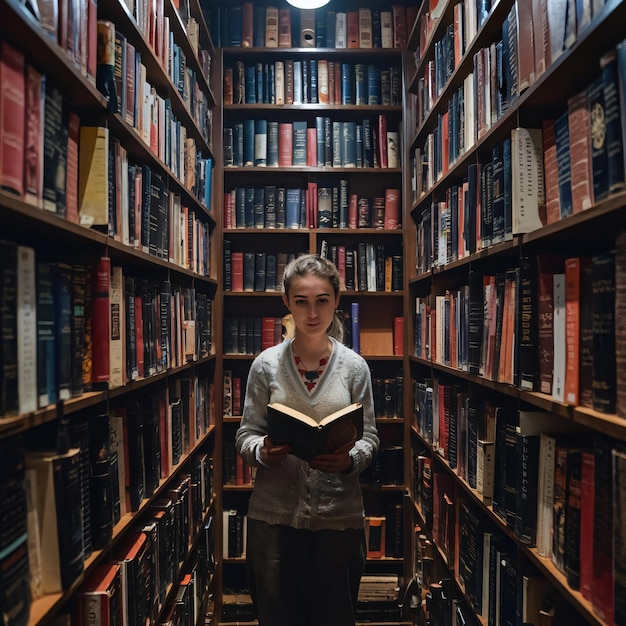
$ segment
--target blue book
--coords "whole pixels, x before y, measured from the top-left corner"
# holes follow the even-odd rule
[[[278,290],[277,279],[277,256],[274,254],[266,254],[265,275],[265,291],[274,291]]]
[[[233,165],[236,167],[243,167],[244,151],[244,123],[236,123],[233,127]]]
[[[243,135],[243,165],[247,167],[253,167],[255,158],[254,152],[255,146],[255,121],[252,119],[246,119],[243,123],[244,128]]]
[[[354,94],[352,65],[346,63],[342,63],[341,68],[341,91],[342,99],[341,103],[345,105],[353,104],[355,103]]]
[[[309,62],[309,86],[310,84],[309,102],[316,104],[318,103],[318,68],[316,59],[311,59]]]
[[[255,85],[256,89],[256,101],[259,105],[265,103],[265,92],[264,88],[265,84],[263,68],[263,63],[256,63],[255,68],[255,77],[256,81]]]
[[[318,195],[318,203],[317,220],[319,228],[332,228],[332,188],[325,186],[319,186],[317,191]]]
[[[316,136],[316,165],[319,167],[323,167],[325,164],[325,149],[324,126],[324,122],[325,118],[320,116],[316,116],[315,120]]]
[[[381,93],[380,70],[374,65],[369,64],[367,70],[367,105],[377,105],[381,103]]]
[[[326,11],[326,47],[331,49],[335,49],[336,27],[336,11]]]
[[[351,302],[351,328],[352,348],[356,353],[360,354],[361,349],[360,342],[360,330],[359,307],[359,302]]]
[[[341,167],[344,159],[342,154],[343,144],[343,133],[342,122],[338,121],[332,121],[332,167]]]
[[[265,199],[265,192],[264,187],[256,187],[254,194],[254,206],[253,219],[251,223],[246,225],[247,228],[253,228],[260,224],[260,229],[264,223]]]
[[[245,192],[245,198],[244,221],[242,222],[237,221],[237,227],[253,228],[254,224],[255,202],[255,191],[256,191],[254,187],[246,187]]]
[[[255,66],[251,65],[245,67],[245,81],[244,85],[245,101],[246,104],[253,104],[257,103],[256,86],[256,81]]]
[[[323,9],[318,9],[315,14],[315,46],[318,48],[322,48],[326,47],[326,11]]]
[[[356,123],[353,121],[346,121],[342,123],[342,166],[351,168],[356,166]]]
[[[278,229],[285,228],[286,214],[286,187],[277,187],[276,198],[276,208],[275,227]]]
[[[626,104],[623,99],[626,88],[622,82],[620,97],[619,72],[624,73],[624,68],[618,69],[618,55],[611,52],[603,57],[602,79],[603,83],[604,109],[606,128],[606,139],[608,186],[609,195],[623,190],[625,185],[624,156],[622,118]],[[621,62],[623,66],[625,53],[621,51]]]
[[[205,161],[205,168],[204,191],[204,206],[211,212],[212,204],[211,200],[212,194],[212,187],[213,165],[213,159],[208,157]]]
[[[260,48],[265,47],[265,36],[266,10],[264,5],[259,5],[255,3],[254,8],[253,31],[253,37],[254,47],[258,47]]]
[[[296,229],[300,228],[300,205],[301,189],[291,188],[286,188],[285,215],[285,227],[289,229]]]
[[[267,121],[267,167],[274,167],[278,166],[278,121]]]
[[[274,185],[266,185],[264,191],[264,213],[263,220],[261,224],[256,223],[255,226],[263,228],[269,228],[274,229],[276,226],[276,205],[277,187]]]
[[[571,215],[573,211],[573,207],[571,183],[571,170],[570,147],[568,119],[567,111],[555,120],[555,135],[558,173],[558,179],[560,206],[560,214],[561,218]]]

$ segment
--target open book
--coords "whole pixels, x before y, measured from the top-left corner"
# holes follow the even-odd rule
[[[325,417],[318,423],[312,418],[301,412],[279,403],[273,403],[268,405],[267,417],[268,421],[268,435],[273,444],[278,445],[287,444],[291,446],[291,453],[309,462],[317,454],[331,453],[337,450],[347,443],[361,438],[363,434],[363,408],[361,403],[354,403],[339,410]]]

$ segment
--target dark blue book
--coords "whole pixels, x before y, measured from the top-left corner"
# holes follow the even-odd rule
[[[623,135],[622,120],[620,106],[620,88],[618,74],[618,57],[616,51],[611,51],[604,56],[601,61],[605,113],[608,188],[609,194],[614,194],[624,189],[625,183]],[[624,85],[622,85],[621,101],[621,109],[626,108],[626,104],[623,100],[624,92]]]
[[[341,63],[341,104],[347,105],[355,103],[355,95],[353,69],[349,63]]]
[[[339,121],[332,121],[332,167],[342,167],[343,163],[343,157],[342,153],[343,147],[343,122]]]
[[[502,147],[502,154],[503,172],[502,176],[503,192],[504,216],[504,237],[506,241],[512,239],[512,181],[511,158],[511,142],[510,138],[506,138],[503,142]]]
[[[40,261],[37,265],[37,379],[38,395],[38,406],[42,408],[56,403],[57,399],[55,351],[55,308],[53,286],[49,263]],[[9,374],[9,351],[4,351],[2,364],[7,369],[3,369],[2,400],[0,407],[0,412],[9,411],[14,402],[10,398],[14,392],[8,393],[10,380],[5,380],[4,376],[5,372]],[[9,309],[9,302],[2,298],[3,310],[2,321],[9,321],[8,311],[4,311],[5,306]],[[14,247],[10,249],[8,242],[4,243],[0,247],[9,252],[15,261]],[[3,277],[6,281],[7,270],[3,268]],[[12,341],[8,334],[4,341]],[[14,375],[7,378],[16,380]],[[12,323],[2,328],[10,328]]]
[[[356,123],[353,121],[345,121],[342,125],[342,150],[341,150],[343,157],[342,166],[351,168],[356,166]]]
[[[356,135],[355,137],[356,147],[356,167],[359,168],[363,167],[363,126],[361,123],[357,123],[355,127],[355,131]]]
[[[286,191],[285,187],[277,187],[276,198],[276,208],[275,227],[278,229],[285,228],[286,218]]]
[[[603,77],[599,77],[591,83],[587,90],[591,124],[591,158],[594,202],[597,203],[608,196],[609,186],[607,144],[605,126],[606,114],[605,110]]]
[[[254,208],[253,219],[250,224],[246,223],[246,228],[252,228],[256,227],[263,228],[264,221],[265,199],[265,192],[264,187],[256,187],[254,193]]]
[[[332,225],[332,188],[327,186],[319,186],[317,191],[318,195],[318,202],[317,200],[318,209],[317,220],[319,228],[330,228]]]
[[[273,229],[276,227],[276,203],[277,187],[274,185],[269,185],[264,187],[264,219],[260,226],[258,222],[255,222],[255,227],[259,227]]]
[[[254,47],[265,47],[265,35],[266,13],[264,5],[254,4],[253,37]]]
[[[72,335],[71,331],[72,303],[72,279],[71,266],[63,263],[54,263],[49,266],[53,288],[54,300],[56,367],[57,399],[62,400],[69,400],[71,396]]]
[[[245,67],[245,81],[244,85],[245,101],[246,104],[257,104],[257,79],[256,66],[252,65],[249,65]]]
[[[244,212],[243,221],[237,221],[237,227],[242,228],[249,228],[253,227],[254,223],[255,201],[255,187],[246,187],[244,194]]]
[[[254,291],[255,277],[255,252],[244,252],[243,257],[243,290],[246,292]]]
[[[555,135],[558,176],[560,207],[560,214],[561,218],[571,215],[573,211],[570,148],[570,144],[568,120],[568,113],[565,112],[555,120]]]
[[[277,278],[278,280],[277,271],[277,258],[275,254],[267,254],[265,262],[265,291],[277,291],[278,289]]]
[[[326,11],[325,9],[318,9],[315,13],[315,46],[318,48],[322,48],[326,47],[326,28],[327,24]]]
[[[370,168],[374,166],[373,155],[373,146],[372,131],[373,133],[372,125],[369,119],[363,119],[363,167]]]
[[[285,227],[291,229],[300,228],[300,207],[301,189],[291,188],[286,188],[285,221]]]
[[[269,63],[271,64],[266,63],[264,67],[265,89],[264,87],[265,99],[266,103],[271,104],[276,104],[276,98],[275,83],[276,79],[275,74],[275,63]]]
[[[250,167],[254,166],[255,136],[255,121],[252,119],[246,119],[243,123],[244,128],[243,135],[243,166]]]
[[[233,127],[233,165],[236,167],[243,167],[244,151],[244,123],[236,123]]]
[[[306,161],[307,151],[307,121],[293,121],[293,151],[292,162],[294,166],[306,166],[307,160]]]
[[[228,45],[232,47],[241,47],[242,27],[242,8],[240,4],[235,4],[227,7],[228,15]]]
[[[256,92],[255,99],[256,103],[261,104],[265,103],[265,84],[263,64],[261,63],[256,63],[254,67],[255,75],[255,86]]]
[[[255,252],[254,271],[254,292],[264,292],[266,289],[266,269],[267,255],[263,252]]]
[[[336,28],[336,15],[335,11],[330,11],[330,10],[326,12],[326,47],[333,49],[335,48]]]
[[[381,103],[381,93],[380,72],[379,68],[372,64],[367,66],[367,105],[377,105]],[[357,92],[358,90],[358,81],[357,83]]]
[[[278,166],[278,121],[267,121],[267,167],[274,167]]]
[[[309,102],[314,104],[318,104],[318,65],[316,59],[310,59],[309,64],[309,86],[310,84]]]

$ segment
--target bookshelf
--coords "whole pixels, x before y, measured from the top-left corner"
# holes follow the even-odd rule
[[[608,306],[608,335],[620,334],[618,323],[621,249],[619,234],[623,229],[623,134],[614,142],[615,184],[609,189],[597,166],[599,147],[590,148],[593,96],[599,80],[608,81],[606,96],[623,123],[625,106],[623,83],[619,83],[617,101],[612,96],[608,54],[619,48],[624,36],[614,25],[625,16],[623,3],[606,2],[577,17],[561,47],[552,21],[555,2],[541,15],[542,3],[498,2],[479,15],[453,0],[432,7],[441,14],[432,19],[423,5],[410,33],[406,128],[410,188],[405,195],[406,256],[409,354],[406,362],[414,418],[409,428],[414,461],[409,482],[414,506],[413,564],[437,623],[445,623],[454,610],[469,623],[484,624],[506,619],[507,598],[514,598],[512,617],[540,623],[536,595],[553,598],[554,623],[618,624],[620,607],[619,542],[607,548],[600,539],[620,529],[623,506],[618,497],[620,455],[626,436],[615,381],[624,376],[619,363],[619,338],[601,352],[610,362],[608,378],[604,378],[602,362],[590,356],[600,326],[586,323],[586,311],[600,305],[580,277],[557,287],[574,265],[564,259],[580,258],[598,269],[607,250],[617,304]],[[544,182],[523,198],[520,193],[519,129],[538,129],[538,141],[522,155],[536,166],[532,179]],[[604,497],[615,504],[594,520],[582,516],[578,527],[577,509],[599,506]],[[562,512],[563,530],[544,517],[549,501]],[[556,465],[546,442],[554,434],[559,448]],[[564,472],[564,493],[546,468]],[[523,211],[531,197],[535,223],[529,226]],[[575,468],[581,454],[589,462],[584,476]],[[558,118],[562,129],[558,140],[549,138]],[[546,270],[549,254],[557,257],[556,269]],[[552,41],[542,42],[542,17]],[[504,198],[499,197],[495,180],[504,181]],[[496,571],[498,550],[507,564]],[[484,575],[482,581],[473,575],[473,562]],[[614,467],[602,465],[606,456],[615,458]],[[442,580],[451,586],[447,591],[432,583]],[[593,583],[605,574],[603,590]],[[496,576],[505,583],[494,593]],[[539,442],[535,456],[527,452]]]
[[[2,84],[2,189],[0,197],[3,340],[3,397],[0,418],[0,448],[15,464],[2,473],[10,479],[2,501],[20,538],[15,542],[7,527],[2,529],[3,572],[11,561],[13,569],[0,580],[2,612],[23,625],[83,623],[83,592],[105,565],[122,560],[128,543],[144,536],[136,565],[150,584],[144,606],[127,606],[126,611],[146,614],[154,624],[192,605],[197,619],[210,611],[209,597],[213,584],[213,528],[215,497],[212,479],[216,428],[212,388],[217,363],[213,325],[220,313],[217,301],[219,242],[212,244],[219,227],[210,185],[213,148],[214,72],[209,69],[215,52],[199,3],[161,3],[152,30],[130,5],[116,0],[96,3],[47,3],[46,9],[60,10],[62,28],[46,14],[35,17],[29,4],[8,0],[0,5]],[[148,85],[145,95],[154,112],[153,133],[139,122],[144,100],[127,101],[133,117],[113,107],[99,87],[106,69],[97,56],[98,21],[107,21],[139,55]],[[26,512],[25,489],[34,489],[32,451],[43,448],[58,455],[68,445],[79,463],[63,477],[67,482],[48,491],[46,507],[57,502],[60,527],[80,519],[80,550],[73,554],[61,533],[39,544],[36,520],[44,515],[43,501],[34,495]],[[62,563],[74,558],[76,573],[59,584],[58,572],[46,572],[55,543],[60,545]],[[95,146],[102,157],[97,173],[86,166],[90,127],[109,137]],[[79,179],[87,170],[101,177],[90,181],[88,192],[100,192],[105,202],[88,211]],[[121,587],[136,583],[116,565],[111,597],[121,598]],[[179,529],[175,552],[158,552],[175,519]],[[174,143],[186,137],[187,163],[174,157],[166,136]],[[173,64],[174,50],[187,68],[179,86]],[[78,484],[78,497],[61,504],[71,484]],[[60,111],[53,111],[55,89],[60,96]],[[122,71],[121,41],[118,37],[118,70]],[[25,128],[25,137],[15,137],[12,128]],[[142,202],[148,173],[153,183]],[[140,227],[153,225],[144,240]],[[35,99],[28,90],[38,85]],[[108,74],[115,80],[114,64]]]
[[[286,259],[305,252],[323,253],[336,262],[347,282],[339,303],[346,317],[346,328],[351,331],[352,304],[359,306],[360,353],[367,358],[381,393],[386,382],[395,404],[388,414],[379,413],[377,424],[389,463],[401,448],[407,426],[403,412],[403,355],[394,348],[394,322],[405,315],[405,296],[402,269],[404,234],[400,221],[384,223],[387,190],[395,194],[393,200],[401,202],[404,176],[400,160],[382,166],[376,146],[370,145],[366,156],[360,145],[379,137],[379,123],[401,138],[403,125],[402,98],[403,51],[398,48],[341,48],[319,41],[315,47],[300,46],[300,10],[290,8],[291,43],[280,47],[233,45],[232,32],[215,24],[228,23],[237,32],[238,8],[233,8],[235,27],[225,6],[212,12],[212,34],[219,51],[224,82],[221,94],[224,165],[220,173],[224,198],[223,230],[224,260],[222,301],[224,350],[220,360],[228,396],[224,401],[220,437],[223,449],[221,510],[244,514],[254,481],[249,468],[238,468],[233,438],[239,423],[247,374],[255,355],[264,347],[282,339],[283,317],[287,312],[282,302],[280,279]],[[404,533],[403,483],[405,461],[400,454],[395,485],[382,477],[380,465],[362,477],[367,515],[384,516],[392,505],[400,507],[400,533]],[[222,586],[222,622],[250,620],[245,607],[233,617],[232,595],[246,592],[245,559],[239,551],[228,556],[223,546],[218,568]],[[404,575],[405,563],[399,544],[396,554],[368,560],[366,572]],[[352,275],[350,268],[365,261],[378,268],[378,283],[375,274]],[[361,6],[384,9],[377,3],[344,3],[330,8],[356,10]],[[381,91],[367,94],[368,71],[374,88]],[[265,271],[265,283],[258,273],[259,262]],[[325,19],[326,7],[314,13]],[[366,74],[357,87],[356,74]],[[377,213],[374,207],[376,197],[381,203]],[[396,342],[404,332],[396,329]],[[362,207],[358,223],[359,199]]]

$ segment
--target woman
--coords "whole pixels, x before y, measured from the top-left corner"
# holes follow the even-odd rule
[[[283,276],[283,300],[292,315],[295,328],[294,337],[264,351],[253,361],[248,378],[242,421],[236,435],[236,447],[246,461],[258,467],[248,510],[247,551],[249,582],[260,626],[345,626],[354,625],[358,588],[365,562],[364,543],[364,511],[358,476],[369,464],[379,445],[376,429],[369,367],[362,357],[342,344],[343,326],[336,312],[339,301],[339,274],[331,262],[316,255],[304,255],[288,263]],[[278,401],[318,420],[354,402],[362,402],[364,410],[364,433],[362,438],[330,454],[317,455],[308,463],[291,454],[288,445],[274,445],[267,435],[266,406]]]

